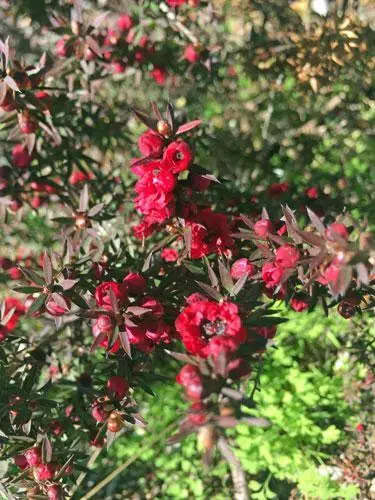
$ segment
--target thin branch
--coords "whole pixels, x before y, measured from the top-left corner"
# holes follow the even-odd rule
[[[108,484],[118,475],[123,472],[126,468],[141,456],[143,452],[149,449],[153,446],[177,426],[177,420],[165,428],[163,432],[162,432],[157,435],[143,446],[139,448],[138,452],[133,455],[127,460],[113,471],[101,481],[97,484],[88,492],[80,500],[87,500],[93,497],[102,489]],[[245,498],[242,499],[245,500]]]
[[[220,452],[223,457],[228,463],[231,469],[231,473],[234,489],[234,500],[249,500],[249,496],[247,484],[246,475],[242,467],[240,462],[231,449],[228,444],[228,443],[224,437],[220,437],[217,442],[217,446]]]

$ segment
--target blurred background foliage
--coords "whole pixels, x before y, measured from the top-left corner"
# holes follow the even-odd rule
[[[282,201],[297,209],[306,204],[329,215],[331,207],[344,210],[358,220],[368,218],[373,225],[375,92],[374,81],[374,10],[372,1],[326,1],[319,2],[278,0],[266,1],[202,1],[200,8],[182,8],[177,17],[190,34],[177,29],[163,1],[127,2],[84,2],[87,20],[94,19],[99,11],[110,9],[109,24],[123,10],[139,16],[142,31],[163,44],[162,56],[172,76],[163,87],[158,85],[143,71],[135,70],[103,80],[97,75],[85,74],[85,84],[93,100],[82,100],[78,111],[68,94],[62,93],[54,118],[62,128],[74,122],[75,136],[67,134],[60,149],[45,152],[54,175],[72,168],[70,150],[83,152],[80,168],[90,170],[90,157],[102,167],[103,177],[92,189],[106,189],[106,173],[119,174],[122,180],[117,196],[124,196],[134,179],[126,167],[136,152],[135,137],[141,128],[131,115],[130,106],[148,109],[150,99],[163,104],[171,100],[180,118],[202,118],[209,139],[199,138],[198,163],[225,180],[218,204],[228,204],[234,197],[240,209],[258,211],[264,203],[276,211]],[[230,440],[248,475],[253,499],[304,498],[308,499],[375,498],[375,486],[366,464],[358,451],[360,435],[354,428],[363,421],[369,437],[374,428],[370,415],[373,401],[365,382],[374,364],[374,320],[368,320],[359,339],[356,322],[317,313],[300,314],[288,313],[289,322],[280,325],[274,348],[269,350],[262,372],[261,389],[257,396],[257,414],[270,419],[273,425],[265,430],[242,425],[229,432]],[[113,499],[170,498],[231,499],[231,478],[227,465],[216,460],[211,471],[202,468],[199,446],[192,435],[176,446],[167,445],[165,430],[184,405],[177,385],[163,382],[153,387],[156,397],[144,393],[141,403],[148,425],[146,438],[143,430],[127,430],[106,453],[100,454],[76,491],[77,498],[128,459],[134,461],[94,498]],[[46,50],[52,52],[57,37],[45,28],[50,25],[52,11],[68,16],[69,1],[26,0],[11,2],[0,0],[0,37],[9,36],[19,58],[31,63]],[[45,216],[48,209],[42,207],[38,214],[30,209],[12,229],[12,234],[0,227],[0,251],[12,259],[28,234],[34,234],[29,248],[37,253],[52,244],[55,229]],[[174,57],[176,48],[182,49],[192,36],[210,52],[211,72],[202,64],[194,68]],[[271,200],[266,189],[274,182],[288,182],[288,192]],[[345,476],[345,459],[360,469],[364,482]],[[307,199],[305,189],[316,186],[319,199]],[[159,369],[167,376],[173,371],[162,363]],[[0,155],[3,161],[9,152],[0,144]],[[87,119],[95,109],[95,121]]]

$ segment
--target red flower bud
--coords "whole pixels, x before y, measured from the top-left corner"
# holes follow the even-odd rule
[[[347,229],[344,224],[336,222],[334,222],[327,227],[326,231],[326,235],[327,239],[331,240],[335,240],[335,236],[337,236],[345,240],[347,240],[349,236],[348,230]]]
[[[18,144],[13,147],[12,152],[12,161],[13,165],[19,168],[25,168],[29,166],[32,160],[32,158],[28,151],[27,147],[22,144]]]
[[[45,481],[50,480],[54,477],[56,469],[55,465],[54,465],[50,463],[48,464],[43,464],[39,465],[35,470],[34,468],[34,476],[37,481]]]
[[[274,227],[272,223],[269,219],[261,219],[254,224],[254,228],[253,228],[256,235],[262,238],[267,238],[269,234],[274,232]]]
[[[161,253],[161,257],[164,261],[169,262],[174,262],[178,260],[178,253],[176,249],[172,248],[164,248]]]
[[[29,466],[33,467],[38,466],[42,463],[42,459],[41,450],[39,447],[34,447],[27,450],[24,455],[29,465]]]
[[[61,485],[57,484],[52,484],[54,485],[50,485],[47,490],[47,496],[49,500],[63,500],[64,496],[63,491]]]
[[[245,258],[241,258],[241,259],[236,260],[233,264],[231,268],[230,273],[232,277],[233,278],[237,280],[241,278],[246,275],[250,276],[254,274],[255,268],[253,264],[251,264],[249,260]]]
[[[131,16],[125,13],[124,13],[120,15],[120,16],[117,20],[117,27],[122,31],[126,31],[130,29],[133,25],[133,20]]]
[[[277,266],[283,269],[291,268],[295,267],[297,263],[300,258],[300,253],[296,248],[291,245],[283,245],[277,249],[275,255],[275,261]]]
[[[146,288],[147,286],[146,281],[140,274],[136,273],[130,273],[124,278],[123,282],[126,286],[129,295],[141,295],[146,292]]]
[[[143,156],[148,157],[157,158],[161,157],[163,152],[164,146],[164,140],[162,136],[158,134],[151,130],[148,130],[139,137],[138,142],[138,146],[140,151]]]
[[[108,380],[107,385],[107,390],[108,394],[118,400],[122,400],[128,392],[129,390],[129,385],[127,381],[123,377],[117,376],[113,376]]]

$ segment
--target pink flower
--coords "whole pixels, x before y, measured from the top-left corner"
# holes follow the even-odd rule
[[[269,234],[274,232],[274,227],[272,223],[269,219],[261,219],[255,223],[253,228],[256,235],[262,238],[267,238]]]
[[[182,5],[188,1],[186,0],[166,0],[169,6],[172,7],[178,7]]]
[[[315,187],[309,187],[311,188],[307,188],[305,191],[306,196],[311,199],[318,199],[319,195],[318,189]]]
[[[281,281],[284,273],[282,269],[281,269],[272,262],[268,262],[263,265],[262,272],[262,280],[265,282],[266,288],[272,288],[278,286]]]
[[[122,282],[121,284],[114,282],[104,282],[96,287],[95,292],[95,298],[97,306],[101,307],[108,310],[112,310],[113,308],[110,297],[109,293],[111,289],[114,296],[117,300],[118,307],[124,306],[127,301],[127,291],[126,287]]]
[[[129,273],[123,280],[123,282],[126,286],[129,294],[132,295],[141,295],[146,292],[146,280],[138,273]]]
[[[171,143],[167,148],[164,154],[163,161],[164,159],[164,168],[175,174],[176,174],[184,170],[188,169],[191,164],[193,159],[193,155],[191,150],[189,146],[186,142],[181,140],[178,140]]]
[[[293,298],[292,298],[290,302],[290,305],[294,311],[299,312],[301,312],[307,309],[308,309],[309,305],[308,301],[303,299]]]
[[[283,269],[291,268],[295,267],[297,263],[300,258],[300,254],[298,250],[294,246],[285,244],[287,245],[283,245],[276,250],[275,257],[275,261],[277,266]]]
[[[133,20],[131,16],[125,13],[124,13],[120,15],[120,16],[117,20],[117,27],[122,31],[126,31],[130,29],[133,25]]]
[[[29,466],[34,467],[40,465],[42,462],[42,458],[41,449],[38,447],[35,447],[28,449],[24,454]]]
[[[198,368],[192,365],[186,365],[181,368],[179,373],[176,377],[177,383],[183,386],[186,395],[189,399],[197,401],[201,400],[203,395],[203,380]]]
[[[162,156],[164,145],[164,140],[162,136],[151,130],[148,130],[139,137],[138,142],[138,146],[140,151],[143,156],[147,157],[158,158]]]
[[[326,235],[327,239],[331,240],[335,240],[335,236],[337,236],[345,240],[349,239],[349,234],[347,229],[345,225],[341,223],[335,222],[334,222],[327,227],[326,231]]]
[[[39,465],[35,470],[34,468],[34,476],[37,481],[45,481],[50,480],[54,477],[56,470],[56,468],[54,464],[49,463],[47,464],[43,464]]]
[[[52,296],[47,302],[45,306],[47,312],[53,316],[57,317],[61,316],[65,314],[70,310],[71,304],[69,299],[60,297],[61,300],[58,303]]]
[[[118,400],[122,400],[128,392],[129,390],[129,385],[126,379],[120,376],[113,376],[107,380],[107,390],[108,394]]]
[[[200,54],[199,52],[193,44],[188,44],[185,48],[183,56],[188,62],[192,63],[196,63],[198,62],[200,58]]]
[[[25,168],[29,166],[32,160],[32,158],[28,151],[27,147],[21,144],[17,144],[13,147],[12,152],[12,161],[13,165],[19,168]]]
[[[173,248],[164,248],[161,253],[161,257],[164,261],[169,262],[173,262],[177,261],[178,257],[178,251]]]
[[[151,73],[152,78],[155,80],[158,85],[164,85],[167,76],[167,72],[165,68],[158,67],[154,67],[154,68]]]
[[[268,190],[268,194],[271,198],[275,198],[280,196],[285,193],[289,190],[289,185],[286,181],[282,183],[274,183],[269,186]]]
[[[245,258],[242,258],[235,261],[232,266],[231,269],[230,273],[232,277],[233,278],[237,280],[241,278],[246,275],[250,275],[254,274],[255,268],[253,264],[251,264],[249,260]]]

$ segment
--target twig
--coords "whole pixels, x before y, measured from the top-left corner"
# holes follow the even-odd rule
[[[224,437],[220,437],[217,442],[217,446],[220,452],[223,457],[228,463],[231,469],[231,473],[234,489],[234,500],[249,500],[249,497],[247,484],[246,475],[242,467],[240,462],[232,451]]]
[[[142,455],[142,453],[153,446],[159,441],[167,434],[177,425],[177,420],[165,428],[163,432],[162,432],[157,435],[142,447],[140,448],[138,452],[133,455],[127,460],[113,471],[101,481],[97,484],[88,492],[80,500],[87,500],[93,497],[102,489],[109,483],[118,475],[122,472],[131,464]],[[245,497],[242,499],[245,500]]]

